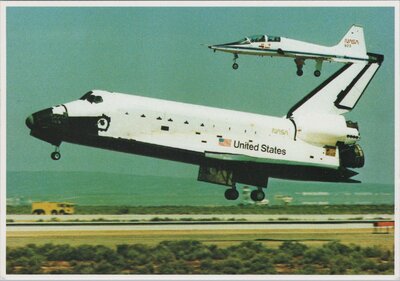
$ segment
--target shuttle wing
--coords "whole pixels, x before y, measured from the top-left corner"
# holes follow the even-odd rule
[[[287,114],[287,118],[291,118],[297,115],[303,115],[306,113],[344,114],[350,111],[354,108],[383,61],[383,55],[369,53],[370,61],[353,63],[349,63],[344,66],[317,87],[291,108]]]
[[[221,160],[225,162],[246,163],[250,162],[254,163],[265,164],[290,164],[291,162],[286,160],[282,160],[270,158],[262,157],[256,157],[243,154],[226,153],[216,152],[205,152],[205,157],[208,159]]]
[[[267,158],[253,157],[248,155],[227,153],[211,152],[206,151],[205,154],[207,161],[200,166],[198,180],[220,184],[228,186],[235,182],[257,186],[264,186],[270,177],[286,179],[307,180],[310,174],[316,181],[342,182],[359,182],[350,178],[358,173],[348,169],[341,169],[310,163],[295,162],[281,159],[282,160]],[[320,168],[325,168],[322,173]]]

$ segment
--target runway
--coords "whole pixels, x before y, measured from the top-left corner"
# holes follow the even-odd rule
[[[343,221],[335,222],[331,221],[299,222],[292,221],[290,222],[155,222],[133,223],[98,222],[76,223],[21,223],[7,224],[7,231],[14,232],[25,232],[70,231],[116,231],[157,230],[252,230],[287,229],[355,229],[366,228],[372,229],[374,221]]]
[[[60,215],[56,216],[52,215],[34,215],[28,214],[26,215],[7,215],[7,220],[15,222],[32,222],[57,220],[61,222],[84,221],[119,221],[117,222],[150,221],[157,219],[167,221],[167,220],[172,221],[212,221],[216,220],[221,221],[244,221],[248,222],[295,221],[344,221],[357,220],[361,221],[368,220],[394,220],[394,214],[317,214],[313,215],[297,214],[276,214],[272,215],[256,214],[145,214],[147,215],[139,214],[103,215],[102,214],[90,215]]]
[[[176,240],[195,240],[207,243],[216,244],[224,247],[246,241],[259,241],[278,248],[282,241],[299,241],[312,245],[318,245],[332,241],[340,241],[347,244],[374,245],[383,245],[390,250],[393,246],[393,227],[387,232],[385,228],[379,231],[389,233],[384,235],[375,235],[374,221],[392,221],[390,215],[331,215],[327,216],[311,215],[192,215],[171,215],[93,215],[56,216],[18,215],[7,216],[6,236],[8,246],[15,247],[31,244],[43,245],[47,243],[77,245],[103,245],[111,247],[121,244],[138,244],[154,245],[163,241]]]
[[[174,214],[166,215],[130,215],[60,215],[56,216],[48,215],[7,215],[7,232],[70,232],[93,231],[150,231],[173,230],[192,231],[197,230],[206,231],[229,230],[295,230],[340,229],[372,229],[375,222],[380,221],[393,221],[393,215],[383,214],[341,215],[232,215],[203,215],[199,214],[193,215],[178,215]]]

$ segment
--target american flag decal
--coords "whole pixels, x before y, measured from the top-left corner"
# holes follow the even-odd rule
[[[222,146],[227,147],[231,147],[231,143],[232,141],[231,139],[219,138],[219,145]]]

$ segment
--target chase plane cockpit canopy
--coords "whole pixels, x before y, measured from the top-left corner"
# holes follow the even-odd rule
[[[223,44],[226,45],[244,45],[253,43],[272,42],[279,42],[281,41],[281,37],[277,36],[267,35],[253,35],[244,38],[240,40],[235,42]]]

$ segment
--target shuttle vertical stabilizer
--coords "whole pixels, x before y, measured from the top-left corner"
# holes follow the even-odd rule
[[[349,112],[354,108],[361,97],[372,78],[379,68],[383,60],[383,55],[369,54],[370,58],[369,62],[349,63],[344,66],[322,83],[291,108],[287,114],[288,119],[299,115],[304,115],[312,113],[325,114],[343,114]]]

